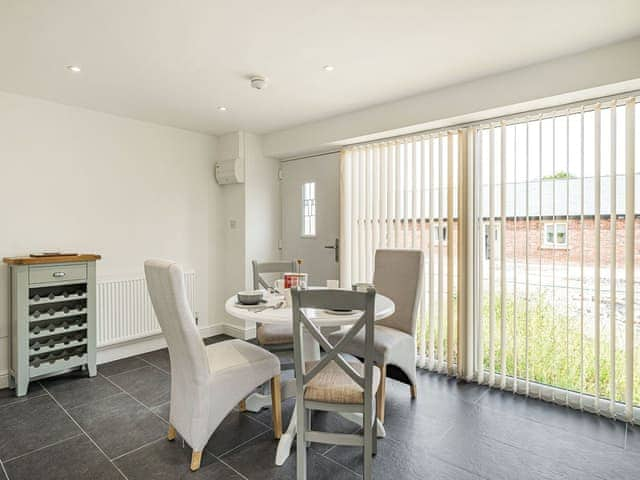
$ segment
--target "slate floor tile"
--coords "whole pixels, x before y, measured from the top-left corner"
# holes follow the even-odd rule
[[[537,422],[563,429],[569,432],[584,436],[620,447],[624,447],[626,427],[626,423],[580,411],[540,400],[526,397],[508,392],[492,389],[487,392],[477,404],[482,408],[488,408],[499,412],[503,414],[519,416]]]
[[[138,357],[159,368],[169,374],[171,370],[170,365],[170,356],[167,348],[150,352],[143,354]]]
[[[170,416],[170,403],[168,402],[159,406],[155,407],[151,409],[155,414],[160,416],[162,418],[168,422],[169,422]]]
[[[46,393],[42,388],[39,382],[30,382],[27,395],[20,397],[16,397],[14,389],[5,388],[0,390],[0,408],[9,405],[29,399],[44,395],[46,395]]]
[[[169,375],[151,366],[146,367],[134,370],[109,377],[109,380],[114,383],[144,404],[149,407],[155,407],[170,401],[170,388],[171,384]]]
[[[74,408],[68,411],[88,434],[110,458],[114,458],[166,435],[166,424],[146,408],[131,398],[125,392],[91,403]]]
[[[259,412],[255,413],[247,411],[244,414],[255,420],[256,420],[272,428],[273,424],[272,419],[272,411],[270,407],[266,407],[268,408],[264,408]],[[283,401],[281,405],[282,410],[283,426],[284,430],[289,424],[293,411],[295,404],[295,399],[288,399]]]
[[[526,449],[519,448],[482,435],[478,432],[472,432],[462,427],[457,427],[449,431],[437,446],[430,449],[429,453],[442,461],[478,475],[482,477],[494,480],[510,480],[516,478],[520,480],[594,479],[601,478],[591,472],[585,470],[573,468],[548,458],[539,456]],[[409,444],[404,448],[412,448]],[[613,478],[627,478],[614,476]]]
[[[106,377],[108,377],[140,368],[144,367],[148,365],[145,361],[137,357],[129,357],[126,358],[99,365],[98,368],[98,373]]]
[[[12,480],[30,480],[37,479],[58,480],[109,480],[122,479],[121,475],[113,465],[95,446],[85,435],[81,434],[73,438],[19,458],[4,465]]]
[[[73,408],[77,406],[95,401],[120,392],[118,388],[100,375],[91,378],[84,372],[73,372],[68,374],[43,380],[42,384],[59,403],[66,409]]]
[[[243,443],[265,432],[270,431],[268,427],[236,411],[232,411],[223,421],[214,433],[205,448],[208,451],[214,455],[219,456],[229,451]]]
[[[625,449],[559,428],[519,417],[502,414],[498,412],[479,409],[474,417],[459,419],[458,425],[465,431],[472,431],[477,436],[488,437],[535,455],[540,458],[568,467],[573,467],[604,478],[630,478],[640,474],[640,454],[631,453],[624,455]]]
[[[477,396],[474,391],[469,400],[462,394],[449,395],[441,390],[430,390],[423,385],[419,391],[417,399],[412,399],[407,386],[392,380],[388,380],[385,407],[385,425],[389,424],[387,430],[392,436],[396,436],[395,431],[400,435],[407,435],[405,428],[413,430],[412,434],[421,435],[426,427],[434,434],[439,434],[456,420],[468,417],[479,408],[473,401]],[[393,423],[397,420],[398,424]]]
[[[129,480],[160,480],[191,479],[198,480],[202,479],[223,480],[238,480],[242,478],[230,468],[214,458],[211,454],[205,452],[203,456],[200,470],[192,473],[189,469],[192,450],[187,446],[183,446],[179,438],[172,442],[162,439],[124,456],[114,461]]]
[[[215,343],[219,343],[219,342],[233,339],[234,338],[227,335],[221,334],[222,335],[217,335],[209,337],[203,339],[205,345],[209,345]]]
[[[438,459],[432,456],[426,451],[417,447],[413,448],[406,448],[406,444],[402,444],[386,438],[378,440],[378,452],[373,461],[374,479],[379,480],[392,480],[430,478],[441,480],[480,480],[481,477]],[[362,474],[363,464],[363,449],[359,447],[334,447],[325,455],[355,472]]]
[[[269,432],[255,439],[238,449],[222,457],[221,459],[250,480],[262,480],[266,479],[279,480],[290,480],[296,478],[296,471],[295,448],[292,450],[292,454],[285,462],[283,466],[276,466],[274,462],[277,444]],[[313,451],[308,451],[308,480],[359,480],[360,476],[335,462]]]
[[[10,405],[0,409],[0,460],[5,461],[68,438],[81,433],[75,424],[50,396],[46,395]]]
[[[90,379],[82,372],[43,381],[62,408],[35,382],[26,397],[17,400],[11,391],[0,390],[0,457],[13,480],[23,478],[89,478],[104,479],[119,478],[119,472],[65,413],[65,408],[100,447],[131,479],[208,478],[235,480],[241,478],[268,480],[295,478],[295,444],[283,468],[274,465],[277,442],[273,439],[271,408],[266,408],[256,414],[234,410],[224,421],[207,445],[201,470],[195,474],[188,471],[191,449],[178,438],[175,442],[166,442],[170,387],[168,350],[163,350],[102,365],[98,377]],[[374,461],[374,478],[383,480],[426,479],[579,479],[640,478],[640,429],[593,415],[459,381],[438,374],[418,371],[418,399],[411,399],[408,386],[393,380],[387,382],[386,422],[387,438],[379,440],[377,456]],[[313,444],[308,451],[310,479],[356,480],[362,468],[362,449]],[[358,426],[337,415],[315,412],[313,419],[314,430],[357,432]],[[283,401],[284,427],[289,424],[295,401],[290,399]],[[226,340],[224,335],[204,340],[208,343]],[[283,378],[292,378],[293,371],[283,371]],[[277,356],[286,362],[286,352]]]

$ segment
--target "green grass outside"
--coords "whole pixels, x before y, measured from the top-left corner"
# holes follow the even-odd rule
[[[528,377],[531,381],[577,392],[581,391],[581,377],[584,376],[583,392],[592,395],[596,392],[595,342],[587,333],[586,325],[582,336],[579,315],[566,315],[566,309],[558,308],[554,311],[550,300],[541,295],[529,296],[527,316],[527,301],[523,298],[518,298],[516,311],[513,293],[505,299],[505,373],[509,376],[514,376],[514,317],[516,329],[515,333],[517,357],[517,377],[524,379],[528,369]],[[599,385],[601,398],[611,398],[610,382],[612,370],[608,324],[601,331]],[[623,402],[625,389],[625,361],[623,348],[625,339],[618,333],[615,357],[615,374],[616,400]],[[496,293],[494,342],[495,348],[495,373],[502,374],[502,354],[500,339],[502,317],[499,291]],[[483,326],[484,368],[489,372],[489,302],[487,296],[482,304]],[[634,353],[634,404],[640,405],[640,346],[636,346]],[[446,349],[446,321],[443,334]],[[428,346],[429,325],[427,321],[426,332]]]

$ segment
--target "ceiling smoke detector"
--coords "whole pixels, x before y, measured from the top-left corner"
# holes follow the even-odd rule
[[[259,90],[266,88],[267,84],[267,80],[265,77],[261,76],[251,76],[250,81],[251,87],[256,89]]]

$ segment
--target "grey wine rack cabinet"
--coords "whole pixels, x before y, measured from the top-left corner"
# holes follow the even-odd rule
[[[87,369],[89,376],[96,376],[96,261],[102,257],[93,254],[43,257],[13,257],[3,259],[11,268],[11,343],[10,386],[15,388],[17,397],[26,395],[31,380],[50,376],[77,368]]]

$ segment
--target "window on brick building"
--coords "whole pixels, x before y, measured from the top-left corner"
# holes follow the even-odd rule
[[[490,231],[490,226],[488,223],[484,225],[484,256],[485,260],[489,260],[492,254],[491,250]],[[499,243],[500,241],[500,224],[494,226],[494,243],[493,241],[495,251],[496,259],[500,251]]]
[[[432,225],[432,237],[435,245],[440,244],[446,245],[447,241],[448,234],[446,225]]]
[[[567,223],[548,223],[544,225],[544,239],[543,243],[545,247],[552,248],[566,248],[568,245],[568,238]]]

